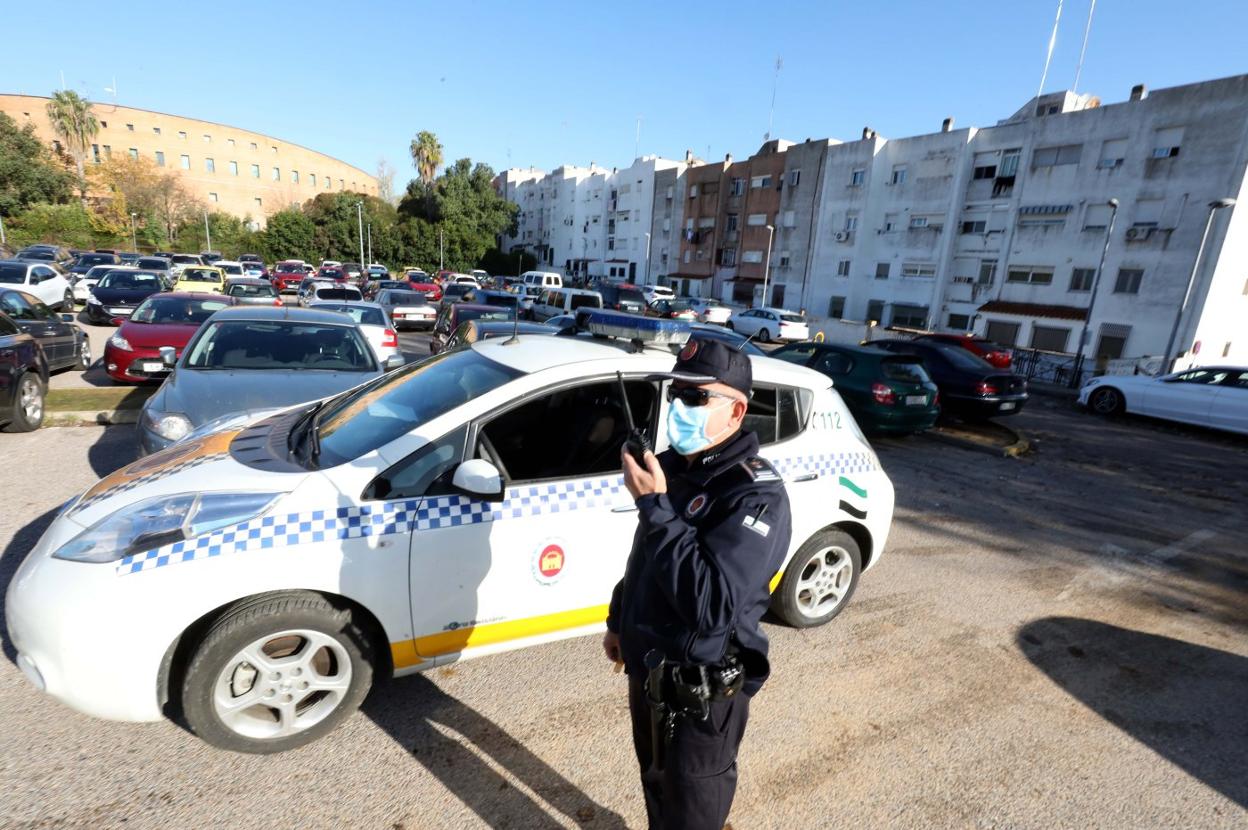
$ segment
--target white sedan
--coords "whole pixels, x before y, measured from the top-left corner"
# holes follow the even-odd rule
[[[385,309],[377,303],[360,301],[326,300],[313,300],[307,307],[317,310],[338,312],[345,314],[353,319],[368,342],[379,362],[386,366],[392,357],[401,354],[396,330]]]
[[[697,315],[698,322],[720,325],[725,325],[729,320],[732,314],[732,309],[719,301],[712,298],[689,298],[688,302]]]
[[[775,340],[786,341],[800,341],[809,339],[809,329],[805,318],[791,311],[775,308],[766,307],[745,310],[732,314],[727,323],[728,328],[746,336],[764,342]]]
[[[623,574],[637,522],[636,505],[623,486],[619,451],[629,433],[626,405],[660,451],[666,447],[667,382],[655,376],[672,369],[671,345],[690,335],[687,324],[593,310],[588,329],[599,336],[491,338],[430,357],[324,401],[297,406],[242,426],[193,437],[122,468],[67,504],[15,572],[6,599],[7,628],[17,664],[32,685],[85,714],[122,721],[158,721],[171,700],[196,734],[220,748],[261,753],[290,749],[325,735],[358,708],[377,674],[407,674],[466,659],[601,631],[613,588]],[[838,394],[822,374],[777,360],[754,357],[754,395],[745,421],[788,490],[793,538],[783,568],[773,577],[773,609],[787,623],[806,628],[828,622],[848,604],[863,571],[880,561],[895,507],[892,484]]]
[[[1208,366],[1157,377],[1141,375],[1120,376],[1108,375],[1091,378],[1080,390],[1078,401],[1095,413],[1108,416],[1128,412],[1248,435],[1248,367]]]

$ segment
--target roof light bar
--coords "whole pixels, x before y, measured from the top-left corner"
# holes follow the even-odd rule
[[[682,345],[691,337],[691,329],[689,323],[683,320],[651,318],[605,309],[580,309],[576,316],[576,327],[595,335],[625,339],[637,344]]]

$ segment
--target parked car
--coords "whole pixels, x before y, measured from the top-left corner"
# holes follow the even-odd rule
[[[105,265],[99,265],[92,268],[82,276],[72,280],[71,289],[76,302],[85,304],[90,296],[92,291],[104,275],[110,271],[129,266]]]
[[[939,342],[890,339],[873,341],[869,345],[898,354],[912,354],[921,357],[925,368],[939,389],[943,411],[968,419],[976,419],[1015,414],[1022,409],[1028,398],[1026,380],[1020,376],[995,367],[962,347]]]
[[[555,316],[575,312],[581,308],[602,308],[604,304],[600,292],[585,289],[561,288],[544,290],[540,296],[534,300],[530,312],[530,317],[539,322]],[[492,292],[510,297],[515,300],[515,296],[504,292]]]
[[[941,333],[918,335],[914,340],[921,341],[942,342],[961,347],[980,357],[995,367],[1003,369],[1010,369],[1012,364],[1012,349],[982,337],[968,334],[964,335]]]
[[[675,291],[669,287],[658,285],[646,285],[640,287],[648,305],[653,303],[658,300],[671,300],[675,299]]]
[[[410,290],[410,283],[403,280],[384,279],[369,282],[364,291],[365,297],[371,300],[375,298],[381,291],[388,290]]]
[[[365,270],[365,276],[368,281],[389,280],[390,276],[388,269],[382,264],[373,263],[367,266]]]
[[[341,283],[346,281],[346,274],[340,267],[330,266],[322,266],[317,272],[317,278],[321,280]]]
[[[704,323],[723,325],[727,323],[732,313],[732,309],[719,301],[712,298],[689,298],[687,302],[695,313],[698,321]]]
[[[475,285],[464,283],[448,283],[443,286],[440,300],[440,304],[444,306],[460,302],[466,302],[466,296],[478,290]]]
[[[762,342],[769,342],[774,339],[793,341],[805,340],[809,338],[809,329],[805,318],[793,312],[777,308],[763,307],[736,312],[730,316],[726,326],[732,329]]]
[[[243,273],[246,277],[263,279],[267,281],[271,279],[271,275],[263,263],[248,261],[240,261],[243,271]]]
[[[498,337],[510,337],[513,333],[519,335],[554,335],[559,333],[559,328],[542,323],[476,319],[464,322],[455,330],[444,346],[444,351],[483,340]]]
[[[443,350],[452,335],[461,324],[470,320],[484,319],[497,320],[513,320],[515,313],[513,309],[497,306],[480,305],[467,303],[452,303],[441,307],[433,329],[433,333],[430,343],[430,351],[435,354]]]
[[[73,314],[59,314],[35,297],[23,291],[0,288],[0,311],[6,314],[21,330],[35,339],[41,346],[49,372],[70,368],[84,370],[90,366],[92,360],[89,340],[81,328],[73,323]]]
[[[125,383],[137,383],[162,379],[172,370],[172,365],[201,325],[216,312],[235,304],[237,300],[214,293],[159,293],[147,298],[107,341],[104,352],[105,371],[111,379]],[[173,348],[172,356],[161,349]]]
[[[132,266],[136,264],[140,257],[140,254],[136,252],[119,252],[117,255],[123,265],[127,265]]]
[[[249,262],[263,265],[264,261],[263,257],[257,254],[251,253],[244,253],[239,255],[238,261],[245,263]]]
[[[322,287],[330,288],[339,286],[336,282],[322,280],[313,275],[305,275],[296,292],[297,303],[301,306],[306,305],[314,289]]]
[[[252,306],[223,309],[199,329],[158,391],[144,405],[138,427],[141,448],[144,454],[160,450],[187,436],[198,427],[209,430],[224,422],[244,422],[260,411],[275,411],[307,401],[325,398],[382,376],[385,371],[354,321],[340,313],[291,307],[269,308]]]
[[[44,418],[44,404],[47,387],[48,369],[42,350],[31,335],[21,330],[15,322],[0,311],[0,428],[8,432],[25,432],[38,429]]]
[[[645,296],[641,289],[635,285],[604,282],[598,282],[592,287],[599,292],[602,297],[604,308],[638,314],[644,314],[647,303]]]
[[[37,244],[28,246],[18,251],[15,257],[16,259],[51,264],[61,270],[66,269],[72,264],[74,258],[67,249],[56,245]]]
[[[1206,366],[1155,377],[1140,375],[1106,375],[1092,378],[1085,383],[1079,393],[1078,402],[1097,414],[1112,416],[1127,412],[1248,435],[1248,366]]]
[[[209,291],[219,293],[224,293],[225,285],[225,273],[214,266],[185,266],[182,270],[176,273],[176,278],[172,287],[172,291],[195,292]]]
[[[274,266],[272,278],[273,285],[281,293],[296,291],[308,275],[303,261],[281,261]]]
[[[187,267],[200,267],[208,265],[199,255],[175,253],[169,257],[171,273],[175,275]]]
[[[362,292],[353,286],[342,284],[319,284],[314,286],[302,297],[301,304],[306,307],[319,302],[360,302],[364,300]]]
[[[252,305],[280,306],[284,304],[277,290],[271,282],[265,279],[245,277],[230,279],[224,294],[237,300],[239,304]]]
[[[697,320],[697,314],[687,301],[675,299],[656,299],[646,307],[645,316],[656,317],[667,319],[678,319],[692,322]]]
[[[74,297],[71,285],[64,275],[50,265],[39,261],[18,259],[14,260],[0,261],[0,287],[20,289],[34,296],[47,305],[68,313],[74,311]]]
[[[80,255],[69,268],[67,272],[71,279],[85,275],[94,267],[102,265],[122,265],[121,258],[114,253],[88,252]]]
[[[532,319],[532,311],[535,303],[547,289],[537,286],[520,284],[510,289],[510,293],[514,293],[517,297],[517,305],[521,319]]]
[[[85,311],[89,322],[98,325],[111,323],[118,324],[121,319],[128,318],[139,305],[150,296],[165,291],[166,286],[160,274],[148,271],[121,268],[108,271],[99,281],[88,298]]]
[[[406,287],[414,291],[425,293],[431,303],[436,303],[440,302],[443,296],[443,290],[441,286],[429,280],[427,275],[418,280],[413,280],[409,279]]]
[[[925,369],[921,358],[916,355],[897,354],[870,346],[804,342],[785,345],[771,353],[772,357],[812,368],[830,377],[858,424],[864,431],[909,434],[932,428],[940,414],[939,389]]]
[[[344,314],[352,318],[364,334],[379,361],[391,368],[396,364],[392,360],[396,355],[400,360],[397,365],[402,365],[402,357],[394,324],[380,305],[372,302],[359,301],[355,302],[315,302],[309,307],[316,310],[331,311]]]
[[[464,301],[476,304],[504,307],[514,309],[518,309],[518,299],[516,295],[506,291],[489,289],[478,289],[464,295]]]
[[[223,253],[216,251],[202,251],[199,255],[202,261],[206,265],[214,265],[223,260]]]
[[[416,282],[421,281],[428,282],[432,282],[427,272],[417,268],[410,268],[404,270],[404,278],[409,281]]]
[[[359,285],[363,280],[364,267],[359,263],[351,262],[344,262],[340,267],[343,273],[343,279]]]
[[[138,258],[133,265],[134,267],[147,272],[156,272],[164,275],[168,285],[172,286],[173,280],[171,274],[171,264],[168,258],[157,256],[144,256]]]
[[[388,314],[398,331],[408,326],[422,329],[432,329],[438,311],[426,298],[422,292],[388,288],[379,291],[374,299]]]
[[[493,280],[490,274],[484,270],[480,269],[474,269],[469,272],[469,276],[473,277],[479,285],[485,286],[486,285],[492,284]]]
[[[322,261],[319,268],[332,268],[339,269],[342,267],[343,263],[339,261],[329,260],[328,259]]]
[[[526,286],[542,288],[558,288],[563,286],[562,275],[556,272],[528,271],[521,274],[521,279]]]
[[[212,263],[213,267],[220,269],[223,273],[226,280],[247,277],[242,262],[219,259]]]
[[[690,325],[692,336],[702,339],[712,339],[721,341],[746,354],[757,356],[767,356],[765,352],[744,336],[718,325],[694,322]],[[679,348],[674,348],[672,353],[679,354]]]

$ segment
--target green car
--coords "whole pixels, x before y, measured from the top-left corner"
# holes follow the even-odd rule
[[[917,356],[896,354],[869,346],[842,345],[807,341],[786,345],[770,353],[772,357],[812,368],[832,378],[834,386],[863,430],[869,432],[908,434],[932,428],[940,413],[938,390]]]

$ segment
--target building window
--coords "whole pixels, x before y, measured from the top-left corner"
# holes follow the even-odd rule
[[[1115,283],[1114,293],[1123,294],[1138,294],[1144,273],[1142,269],[1119,269]]]
[[[254,178],[260,178],[260,168],[258,164],[253,164],[250,166],[251,176]]]
[[[133,160],[138,160],[139,152],[137,148],[129,148],[128,153],[129,157]]]
[[[1074,268],[1072,274],[1069,289],[1070,292],[1090,292],[1095,275],[1095,269],[1089,268]]]
[[[1052,283],[1053,269],[1037,269],[1024,266],[1010,269],[1007,274],[1007,283],[1021,284],[1048,285]]]
[[[957,331],[970,331],[970,316],[966,314],[949,313],[947,321],[947,328]]]
[[[215,173],[215,160],[212,158],[205,158],[205,169],[207,173]]]
[[[889,278],[891,269],[891,262],[877,262],[875,270],[875,279],[880,280],[885,280]]]
[[[851,172],[849,184],[852,187],[859,187],[863,185],[865,180],[865,169],[856,169]]]
[[[1131,327],[1126,325],[1102,323],[1095,353],[1097,358],[1118,359],[1125,354],[1125,345],[1130,333]]]
[[[250,148],[252,152],[257,151],[258,147],[256,142],[250,142]]]
[[[276,166],[272,168],[272,181],[280,181],[280,169]]]
[[[1010,347],[1016,345],[1021,324],[1011,322],[992,320],[987,320],[985,334],[986,339]]]
[[[887,213],[885,216],[883,230],[885,232],[892,232],[898,229],[898,213]]]
[[[1178,157],[1183,134],[1183,127],[1157,129],[1155,133],[1151,157],[1154,159]]]
[[[981,234],[986,232],[986,221],[982,220],[966,220],[961,223],[961,228],[960,232],[963,234]]]
[[[155,159],[157,166],[161,167],[165,167],[165,155],[163,151],[155,151]]]
[[[311,173],[310,176],[310,186],[314,189],[317,185],[317,177],[315,173]],[[598,217],[595,216],[595,222],[597,221]]]
[[[846,277],[850,276],[851,268],[851,259],[842,259],[838,261],[837,268],[837,277]]]
[[[928,307],[898,303],[893,306],[891,325],[912,328],[925,328],[927,324],[928,312]]]
[[[742,262],[745,263],[758,264],[762,262],[763,258],[763,252],[759,250],[743,251]]]
[[[884,300],[873,299],[868,301],[865,317],[867,321],[872,321],[877,323],[882,320],[885,303]]]
[[[913,229],[919,229],[927,227],[928,223],[928,218],[925,216],[912,216],[909,221],[909,227]]]
[[[832,319],[843,319],[846,297],[842,296],[831,296],[828,308],[828,316]]]
[[[189,170],[191,166],[190,163],[190,159],[189,155],[183,154],[180,157],[180,164],[181,168],[185,170]]]
[[[202,138],[203,138],[204,143],[211,143],[211,135],[209,134],[203,134]]]
[[[1018,220],[1018,227],[1021,229],[1036,228],[1060,228],[1064,227],[1065,221],[1065,215],[1039,214],[1021,214]]]
[[[724,266],[734,266],[736,263],[736,248],[724,248],[721,252],[721,264]]]
[[[229,148],[235,148],[236,144],[236,143],[235,139],[231,138],[226,140]]]
[[[793,210],[787,210],[783,212],[781,224],[783,228],[793,228],[796,224],[796,212]]]
[[[1098,205],[1087,205],[1084,219],[1083,230],[1103,231],[1107,228],[1111,214],[1111,208],[1107,205],[1102,204]]]
[[[997,265],[997,260],[993,259],[984,259],[980,261],[980,266],[977,281],[979,285],[992,285],[995,281],[995,276]]]
[[[1139,199],[1135,205],[1132,227],[1145,228],[1159,227],[1165,201],[1161,199]]]
[[[739,229],[739,214],[731,213],[726,216],[726,232],[733,232]]]
[[[126,130],[132,132],[134,131],[134,125],[130,123],[128,123],[124,126],[126,126]]]
[[[973,174],[973,180],[993,179],[996,175],[996,165],[982,165],[974,167]]]
[[[765,226],[767,223],[767,214],[763,213],[751,214],[747,216],[747,224],[751,226]]]
[[[892,171],[890,183],[894,185],[901,185],[906,181],[907,169],[905,165],[894,165]]]
[[[161,128],[159,127],[153,127],[153,134],[156,135],[161,135]]]
[[[271,146],[271,152],[274,154],[278,153],[277,152],[277,147],[275,146]]]
[[[296,170],[291,170],[291,179],[292,183],[297,184],[299,183],[299,172]]]
[[[800,169],[790,170],[788,177],[788,183],[789,187],[795,187],[799,185],[801,171]]]
[[[257,208],[262,208],[263,204],[261,197],[254,197],[254,203]]]
[[[111,160],[111,145],[102,145],[103,152],[105,160]]]
[[[751,177],[751,188],[756,189],[770,187],[772,184],[772,178],[768,174],[763,176]]]
[[[1123,166],[1127,147],[1127,139],[1111,139],[1103,142],[1100,157],[1097,164],[1098,169],[1113,169]]]
[[[1079,164],[1082,145],[1074,144],[1037,148],[1033,154],[1033,168],[1049,167]]]
[[[219,201],[218,194],[215,192],[210,192],[208,195],[210,202],[216,203]]]
[[[785,267],[789,267],[790,263],[790,255],[788,251],[781,251],[778,256],[778,266],[783,268]]]
[[[178,134],[178,138],[181,140],[186,140],[187,138],[187,133],[184,131],[179,131]]]
[[[848,211],[846,214],[843,230],[849,232],[855,231],[858,226],[858,215],[856,211]]]
[[[1034,325],[1032,329],[1031,342],[1031,348],[1054,352],[1065,352],[1070,333],[1069,329],[1063,328]]]
[[[901,276],[904,278],[934,278],[936,275],[936,268],[934,264],[918,263],[906,263],[902,265]]]
[[[341,177],[339,180],[339,189],[341,190],[345,189],[344,181]]]
[[[238,163],[235,161],[230,161],[228,164],[229,173],[234,176],[238,176]]]

